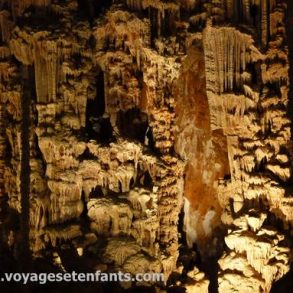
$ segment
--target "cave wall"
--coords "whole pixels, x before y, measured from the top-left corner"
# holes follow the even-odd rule
[[[219,256],[218,292],[269,292],[273,283],[288,272],[291,260],[290,230],[293,219],[291,189],[291,118],[288,114],[289,64],[285,22],[286,4],[282,0],[170,1],[141,0],[104,2],[100,6],[88,1],[86,6],[79,1],[9,1],[1,1],[0,24],[1,29],[0,66],[0,204],[2,239],[19,258],[43,258],[45,253],[60,253],[60,248],[69,243],[87,263],[89,269],[120,270],[131,272],[163,272],[166,280],[172,275],[188,274],[187,280],[177,283],[189,292],[207,292],[211,276],[203,274],[195,267],[187,269],[180,255],[183,247],[193,250],[195,246],[204,263],[209,256]],[[9,225],[9,216],[12,212],[18,214],[20,226]]]

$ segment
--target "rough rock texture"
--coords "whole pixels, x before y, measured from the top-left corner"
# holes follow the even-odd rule
[[[292,181],[292,157],[289,66],[291,61],[287,44],[292,32],[285,27],[287,9],[292,10],[292,3],[281,0],[178,0],[170,1],[138,0],[114,1],[36,0],[24,1],[1,0],[0,5],[0,210],[1,250],[12,254],[23,266],[48,258],[53,268],[70,271],[76,267],[91,271],[157,272],[165,274],[165,284],[141,284],[155,287],[158,292],[182,290],[189,292],[270,292],[272,285],[289,271],[291,262],[291,228],[293,220]],[[69,252],[76,262],[73,266],[66,256]]]

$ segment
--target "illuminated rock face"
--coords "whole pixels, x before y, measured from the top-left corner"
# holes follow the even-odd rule
[[[269,292],[273,283],[289,271],[291,256],[289,237],[293,216],[293,202],[290,194],[291,176],[291,121],[287,112],[289,100],[289,64],[285,21],[286,5],[282,0],[164,1],[139,0],[129,1],[1,1],[0,24],[1,29],[0,64],[0,222],[3,231],[1,242],[22,259],[52,257],[69,245],[80,255],[90,270],[121,270],[132,273],[143,272],[161,272],[169,281],[167,286],[185,287],[187,292],[208,292],[209,282],[214,276],[200,272],[193,264],[200,264],[192,257],[195,245],[205,268],[209,257],[219,257],[218,292]],[[20,229],[10,223],[12,213],[19,217]],[[186,257],[184,249],[192,253]]]

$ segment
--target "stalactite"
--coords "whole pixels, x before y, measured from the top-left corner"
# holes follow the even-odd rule
[[[56,89],[58,80],[56,79],[59,75],[57,70],[58,58],[57,43],[52,41],[40,41],[36,40],[34,43],[34,49],[35,71],[36,89],[38,101],[41,103],[51,102],[56,100]]]
[[[38,99],[38,102],[42,103],[46,103],[48,99],[48,84],[46,83],[46,79],[48,74],[47,72],[46,63],[44,59],[40,57],[39,49],[35,48],[34,52],[35,56],[34,55],[35,63],[35,73],[36,91]]]
[[[241,75],[246,69],[246,64],[256,57],[251,57],[250,53],[253,47],[253,41],[251,37],[240,32],[233,28],[219,28],[219,29],[208,27],[204,33],[204,42],[208,88],[215,93],[222,93],[233,89],[242,85],[242,79]],[[258,56],[261,56],[260,52]]]

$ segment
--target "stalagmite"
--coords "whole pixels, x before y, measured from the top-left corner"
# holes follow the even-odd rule
[[[291,25],[284,25],[291,20],[292,3],[281,0],[164,0],[88,1],[66,0],[2,0],[0,6],[0,260],[4,271],[23,271],[15,265],[24,262],[19,249],[26,246],[33,266],[63,271],[67,270],[139,273],[162,273],[164,280],[139,283],[135,281],[122,285],[133,291],[140,286],[148,286],[149,291],[208,292],[218,286],[219,293],[240,292],[270,292],[278,279],[283,285],[291,265],[290,237],[293,223],[292,176],[291,117],[288,111],[291,79]],[[211,270],[204,274],[195,266],[199,263]],[[99,282],[89,285],[99,291]],[[26,229],[19,229],[18,219]],[[21,191],[27,189],[28,199]]]

